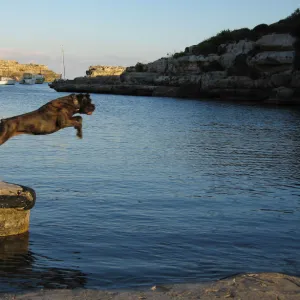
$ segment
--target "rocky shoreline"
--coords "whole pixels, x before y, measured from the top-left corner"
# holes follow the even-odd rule
[[[131,299],[142,300],[147,300],[154,299],[159,300],[184,299],[188,300],[197,299],[207,300],[218,299],[230,299],[253,300],[261,299],[268,300],[295,300],[300,299],[300,278],[278,273],[262,273],[258,274],[244,274],[235,276],[212,283],[199,283],[154,286],[151,288],[141,290],[124,290],[120,291],[116,290],[92,290],[86,289],[64,290],[43,290],[18,294],[0,294],[0,300],[35,300],[48,299],[59,300],[74,299],[87,300],[91,299],[112,300],[127,300]]]
[[[261,24],[251,29],[244,28],[232,31],[226,29],[213,37],[193,46],[186,47],[185,51],[164,57],[148,64],[138,63],[134,66],[125,68],[104,66],[91,66],[84,77],[79,77],[72,80],[56,80],[49,86],[59,92],[84,92],[110,94],[151,96],[185,98],[235,100],[268,103],[300,105],[300,10],[296,10],[292,15],[271,25]]]
[[[296,39],[289,34],[272,34],[263,36],[257,41],[242,40],[238,42],[220,45],[224,54],[210,54],[206,56],[189,54],[176,58],[172,57],[160,59],[145,65],[138,64],[134,67],[128,67],[121,75],[99,75],[95,77],[80,77],[73,80],[56,80],[49,86],[59,92],[81,92],[113,94],[184,98],[237,100],[244,101],[252,101],[266,103],[289,104],[300,105],[300,72],[294,68],[294,63],[296,52],[293,45]]]

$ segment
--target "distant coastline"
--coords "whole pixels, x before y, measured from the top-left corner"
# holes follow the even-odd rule
[[[14,60],[0,60],[0,76],[6,76],[11,77],[18,81],[20,80],[24,73],[42,74],[45,78],[45,82],[51,82],[61,77],[61,74],[58,74],[48,68],[48,66],[40,64],[31,64],[33,63],[25,64],[21,64]]]

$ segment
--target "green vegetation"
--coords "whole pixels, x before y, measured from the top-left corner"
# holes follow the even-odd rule
[[[186,54],[183,50],[182,52],[174,53],[172,57],[176,59],[180,57],[187,55]]]
[[[175,59],[186,55],[187,54],[183,51],[181,52],[167,53],[167,58],[175,58]]]
[[[136,72],[143,72],[144,70],[144,64],[143,64],[139,62],[135,65],[135,68]]]
[[[257,35],[249,29],[247,28],[243,28],[241,29],[230,31],[229,29],[225,30],[222,31],[215,36],[212,37],[200,43],[192,48],[192,54],[197,55],[207,55],[211,53],[215,53],[222,54],[223,49],[219,47],[222,44],[224,44],[232,42],[236,42],[243,39],[254,40],[256,39]]]

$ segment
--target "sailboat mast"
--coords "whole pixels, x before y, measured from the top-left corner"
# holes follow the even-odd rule
[[[63,73],[63,79],[65,79],[65,70],[64,55],[64,50],[63,45],[61,49],[62,53],[62,59]]]

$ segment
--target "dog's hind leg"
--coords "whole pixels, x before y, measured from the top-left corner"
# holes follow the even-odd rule
[[[11,136],[8,131],[8,126],[4,120],[0,120],[0,145],[4,144]]]

